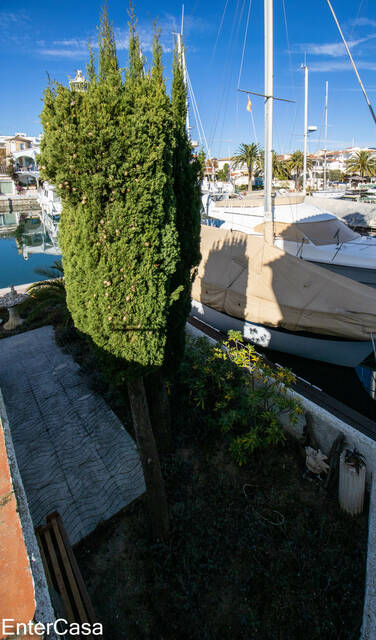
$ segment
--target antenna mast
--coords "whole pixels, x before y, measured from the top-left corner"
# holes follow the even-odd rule
[[[184,3],[182,6],[181,31],[177,34],[178,49],[178,53],[179,57],[182,67],[184,84],[186,89],[186,129],[188,138],[190,139],[190,126],[189,115],[188,94],[188,90],[187,73],[185,53],[183,41],[184,14]]]
[[[307,161],[308,139],[308,67],[305,62],[302,66],[305,73],[305,86],[304,121],[304,153],[303,176],[303,192],[306,196],[307,172]]]
[[[326,81],[326,86],[325,109],[325,131],[324,138],[325,142],[324,153],[324,173],[323,180],[324,184],[323,185],[324,190],[326,189],[327,183],[327,137],[328,115],[328,81]]]
[[[264,168],[264,212],[265,220],[264,224],[265,230],[265,239],[267,243],[273,244],[274,240],[272,197],[272,155],[273,133],[273,0],[264,0],[265,61],[265,135]]]

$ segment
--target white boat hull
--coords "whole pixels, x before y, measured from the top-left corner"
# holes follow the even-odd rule
[[[373,350],[371,341],[358,341],[337,339],[319,335],[315,336],[296,333],[272,328],[242,320],[217,311],[195,300],[192,300],[192,314],[196,317],[221,331],[236,330],[241,332],[245,339],[260,347],[266,348],[306,358],[348,367],[357,367]]]
[[[342,198],[345,194],[345,190],[341,191],[322,191],[312,192],[312,197],[323,198],[328,198],[337,199]]]

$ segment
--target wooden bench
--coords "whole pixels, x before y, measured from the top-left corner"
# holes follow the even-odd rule
[[[63,617],[69,623],[88,623],[92,626],[97,620],[90,599],[61,518],[58,512],[53,512],[47,518],[47,524],[36,528],[36,534],[47,581],[56,609],[63,609],[55,612],[58,617]],[[93,636],[85,635],[85,638],[93,638]],[[68,633],[65,637],[70,637]]]

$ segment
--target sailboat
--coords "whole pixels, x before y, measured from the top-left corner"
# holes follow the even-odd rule
[[[305,183],[306,169],[303,173],[304,179],[303,194],[275,194],[273,198],[274,228],[274,244],[292,255],[314,263],[366,285],[376,287],[376,237],[363,236],[353,231],[341,220],[331,213],[317,206],[313,200],[305,198]],[[208,224],[259,236],[263,234],[264,210],[262,198],[255,195],[242,200],[219,198],[209,193],[202,196],[203,210]],[[324,190],[312,193],[318,197],[342,197],[346,191],[330,190],[326,189],[326,152],[328,96],[328,83],[326,83],[325,124]],[[304,163],[306,168],[308,126],[307,118],[308,106],[308,67],[304,64],[305,76],[305,84]]]
[[[273,214],[279,203],[273,202],[272,187],[273,56],[273,0],[264,0],[265,20],[265,188],[262,212],[262,231],[252,235],[229,229],[202,226],[201,249],[202,258],[192,290],[192,314],[221,330],[238,329],[244,337],[257,345],[330,363],[354,367],[373,351],[373,336],[376,332],[376,297],[373,289],[292,256],[274,244],[275,222]]]
[[[273,241],[275,246],[296,257],[301,258],[366,285],[376,287],[376,237],[362,235],[349,228],[342,220],[315,205],[314,199],[305,200],[304,196],[298,194],[284,195],[274,194],[273,199]],[[252,235],[263,236],[265,218],[262,197],[256,196],[242,200],[225,199],[213,200],[208,193],[203,198],[206,223],[225,229],[237,230]]]

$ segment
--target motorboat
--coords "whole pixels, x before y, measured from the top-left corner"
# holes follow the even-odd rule
[[[274,245],[292,255],[314,263],[364,284],[376,287],[376,237],[361,235],[350,228],[333,214],[325,211],[314,204],[314,200],[299,194],[273,194],[273,229]],[[226,229],[238,230],[248,234],[263,236],[264,231],[264,207],[262,198],[253,196],[240,200],[227,199],[213,200],[210,194],[204,194],[203,199],[204,223]]]

